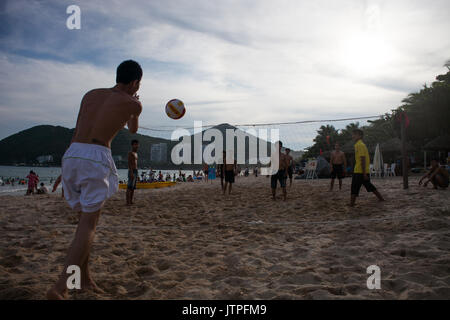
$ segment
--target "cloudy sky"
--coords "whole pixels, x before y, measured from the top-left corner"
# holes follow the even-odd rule
[[[51,1],[0,1],[0,82],[0,139],[38,124],[48,124],[74,127],[81,97],[87,90],[98,87],[112,87],[115,83],[115,69],[122,60],[133,58],[143,66],[144,74],[139,94],[144,107],[140,125],[147,127],[174,126],[193,126],[193,120],[202,120],[205,124],[232,123],[259,123],[341,118],[383,114],[398,106],[406,95],[433,81],[436,75],[446,72],[443,65],[450,56],[449,18],[450,1],[446,0],[342,0],[286,1],[282,0],[158,1],[99,1]],[[170,120],[164,113],[165,102],[173,98],[183,99],[187,108],[186,116],[180,120]],[[66,27],[67,7],[74,4],[81,8],[81,30],[70,30]]]

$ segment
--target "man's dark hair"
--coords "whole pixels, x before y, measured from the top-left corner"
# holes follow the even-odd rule
[[[278,141],[279,146],[282,147],[283,145],[281,141]]]
[[[292,150],[289,148],[285,148],[287,149],[285,150],[290,152]]]
[[[137,144],[140,142],[136,139],[134,139],[131,141],[131,145]]]
[[[135,80],[141,80],[143,73],[141,66],[136,62],[132,60],[126,60],[121,63],[117,68],[116,77],[116,83],[128,84],[129,83]]]
[[[39,184],[42,186],[44,186],[44,183]]]
[[[353,133],[359,135],[362,139],[364,135],[364,134],[362,130],[360,129],[355,129],[354,128]]]

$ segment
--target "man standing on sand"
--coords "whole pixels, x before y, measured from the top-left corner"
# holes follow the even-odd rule
[[[222,163],[217,166],[218,175],[220,176],[222,192],[224,188],[224,179],[225,175],[224,174],[225,170],[224,165],[225,163],[226,153],[227,152],[223,151],[222,156]]]
[[[65,192],[65,198],[73,210],[82,210],[75,237],[69,249],[63,270],[57,282],[47,293],[47,299],[65,299],[68,293],[67,280],[70,275],[66,272],[69,266],[77,266],[81,273],[81,289],[89,289],[99,293],[103,292],[94,282],[89,271],[88,264],[93,240],[101,209],[105,201],[118,190],[118,174],[111,153],[111,142],[118,132],[126,125],[131,133],[136,133],[138,129],[138,118],[142,110],[142,106],[136,94],[139,88],[142,75],[142,70],[137,62],[130,60],[121,63],[117,68],[116,85],[112,88],[104,88],[91,90],[82,98],[75,131],[70,145],[62,158],[62,182]]]
[[[293,170],[294,164],[293,158],[294,157],[290,156],[290,151],[292,151],[288,148],[287,147],[285,151],[286,155],[286,158],[288,162],[288,168],[287,172],[290,180],[290,187],[292,187],[293,174]]]
[[[355,165],[352,177],[351,194],[351,200],[350,205],[352,208],[355,204],[356,198],[359,194],[360,189],[363,184],[367,191],[368,192],[373,192],[377,197],[380,201],[384,201],[384,199],[373,184],[370,181],[370,177],[368,173],[370,165],[370,159],[367,147],[362,141],[363,135],[363,131],[360,129],[355,129],[352,134],[352,138],[355,143]]]
[[[331,154],[330,164],[331,168],[331,183],[329,191],[333,191],[334,184],[336,177],[338,178],[339,182],[339,190],[343,189],[342,188],[342,180],[345,176],[344,171],[347,166],[347,163],[345,155],[340,149],[340,145],[337,141],[335,144],[335,149]]]
[[[224,166],[225,180],[225,184],[223,190],[223,194],[225,194],[227,189],[228,184],[229,185],[228,194],[231,194],[232,186],[232,185],[235,181],[235,176],[237,173],[237,161],[232,162],[232,159],[229,159],[231,163],[227,163],[226,155],[224,152]]]
[[[285,202],[287,197],[286,184],[286,180],[288,173],[288,168],[289,162],[287,157],[286,154],[285,154],[281,152],[282,147],[282,143],[280,140],[278,143],[277,141],[279,152],[279,167],[277,173],[273,174],[271,177],[271,181],[272,199],[276,201],[276,193],[277,181],[279,181],[283,192],[283,199]]]
[[[132,205],[133,203],[134,190],[136,189],[136,185],[138,177],[137,162],[138,158],[137,151],[139,147],[139,143],[138,140],[132,140],[131,144],[132,148],[132,149],[128,154],[128,181],[126,195],[126,204],[128,205]]]

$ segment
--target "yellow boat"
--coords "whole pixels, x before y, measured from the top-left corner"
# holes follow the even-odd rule
[[[168,187],[172,186],[176,184],[176,182],[168,181],[166,182],[161,182],[141,183],[137,183],[136,185],[136,189],[144,189],[161,188]],[[125,189],[127,188],[127,184],[121,183],[123,184],[119,184],[119,189]]]

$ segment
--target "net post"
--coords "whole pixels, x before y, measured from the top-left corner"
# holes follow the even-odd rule
[[[406,140],[406,132],[404,114],[401,114],[400,121],[401,129],[401,133],[402,163],[402,167],[403,185],[403,189],[408,189],[408,174],[407,161]]]

